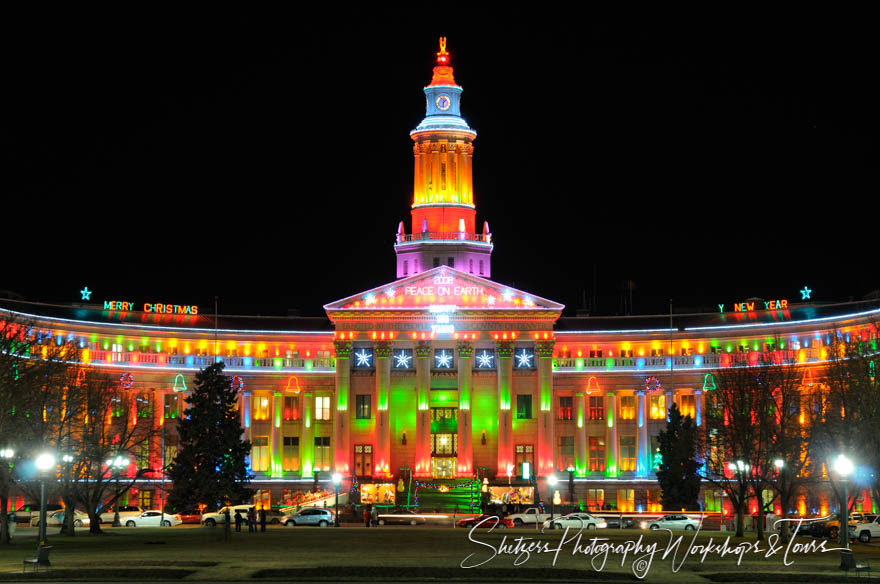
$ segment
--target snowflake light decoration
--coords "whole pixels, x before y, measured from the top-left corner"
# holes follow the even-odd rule
[[[412,353],[402,349],[395,353],[394,357],[395,361],[395,368],[403,369],[410,368],[410,364],[412,360]]]
[[[365,348],[362,348],[356,352],[355,351],[356,365],[358,367],[371,367],[373,355],[371,351]]]
[[[487,302],[490,306],[494,306],[496,301],[496,297],[491,295],[487,297]]]
[[[511,302],[513,298],[513,294],[509,289],[505,289],[505,290],[502,295],[505,301],[510,302]]]
[[[484,349],[477,354],[477,368],[483,369],[485,368],[490,369],[494,367],[494,353],[488,350]]]
[[[522,348],[517,350],[515,356],[517,360],[516,364],[517,368],[531,368],[533,363],[534,354],[530,349]]]
[[[452,367],[453,357],[452,352],[445,349],[442,349],[435,352],[435,367],[440,368],[447,369]]]

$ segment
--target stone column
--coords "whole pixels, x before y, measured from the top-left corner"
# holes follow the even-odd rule
[[[617,418],[616,397],[614,392],[606,392],[606,476],[613,477],[617,477],[619,466],[618,462],[619,454],[619,449],[617,427],[619,421]]]
[[[153,403],[152,422],[153,435],[150,442],[150,465],[153,470],[152,478],[161,479],[163,471],[162,440],[162,434],[165,421],[164,416],[164,392],[161,390],[155,390],[152,394]]]
[[[587,441],[585,420],[586,422],[585,396],[583,392],[575,392],[574,397],[574,413],[576,422],[575,447],[576,472],[578,477],[583,477],[587,475],[589,465],[588,464]]]
[[[512,394],[512,377],[514,344],[512,340],[496,341],[496,349],[498,408],[498,436],[497,459],[497,477],[506,476],[508,466],[514,465],[514,449],[512,431],[512,414],[511,410]]]
[[[555,462],[554,421],[552,415],[553,394],[552,379],[552,363],[554,339],[536,340],[537,376],[537,393],[539,402],[538,421],[538,449],[537,472],[544,476],[552,474],[556,471]]]
[[[669,421],[669,416],[668,412],[673,404],[673,397],[674,395],[671,387],[665,393],[666,420]]]
[[[376,405],[375,448],[373,454],[374,476],[387,476],[390,472],[390,450],[389,401],[391,370],[392,342],[387,340],[374,341],[374,350],[376,369]]]
[[[429,404],[429,397],[431,374],[431,356],[432,350],[430,342],[422,341],[416,344],[414,351],[416,359],[415,363],[416,367],[417,421],[414,476],[427,477],[432,475],[431,464],[430,425],[431,424]]]
[[[270,404],[270,421],[271,425],[270,444],[271,445],[269,476],[283,476],[283,471],[282,458],[283,448],[281,432],[283,401],[283,393],[276,391],[273,392]]]
[[[469,477],[473,475],[472,428],[471,405],[471,391],[474,348],[472,342],[462,341],[457,344],[458,368],[458,381],[459,403],[457,426],[458,437],[457,454],[457,465],[456,472],[457,476]]]
[[[302,478],[309,478],[313,476],[314,464],[314,443],[313,428],[314,394],[310,391],[303,392],[302,411],[302,419],[300,441],[300,451],[302,474]]]
[[[349,402],[350,374],[350,360],[352,349],[352,342],[348,340],[334,339],[335,362],[336,414],[334,418],[334,471],[348,477],[353,471],[351,464],[350,430],[349,426],[350,414],[348,406]],[[300,450],[302,451],[305,445],[301,443]],[[301,419],[304,425],[304,414]]]
[[[638,421],[637,444],[637,476],[642,477],[646,477],[650,473],[649,462],[650,458],[648,453],[649,449],[648,435],[647,431],[648,425],[648,413],[646,401],[645,391],[637,391],[636,393],[638,404]]]
[[[702,390],[694,390],[695,401],[695,424],[698,428],[702,426],[702,420],[703,404],[704,396]]]

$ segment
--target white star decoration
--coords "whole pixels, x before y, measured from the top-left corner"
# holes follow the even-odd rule
[[[452,363],[452,354],[444,350],[440,350],[435,356],[435,360],[437,368],[450,368]]]
[[[489,351],[484,349],[481,353],[477,355],[478,364],[478,368],[492,368],[493,364],[494,355]]]
[[[413,357],[402,350],[395,355],[396,363],[396,368],[408,368],[410,367],[409,363]]]
[[[508,289],[506,289],[503,293],[503,297],[505,301],[510,302],[512,301],[513,297],[513,293]]]
[[[372,354],[365,349],[361,349],[361,350],[355,353],[356,361],[356,366],[370,367],[371,365]]]
[[[490,306],[494,306],[496,300],[495,296],[491,296],[491,295],[487,297],[487,302]]]
[[[523,348],[518,351],[516,355],[518,367],[532,367],[532,354],[529,353],[527,349]]]
[[[385,295],[389,298],[394,298],[395,294],[395,290],[392,288],[387,290],[386,289]]]

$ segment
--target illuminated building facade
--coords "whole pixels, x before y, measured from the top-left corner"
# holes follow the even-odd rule
[[[395,241],[397,280],[325,305],[327,319],[212,316],[194,307],[124,301],[69,307],[4,302],[3,312],[30,320],[45,343],[74,342],[81,350],[83,362],[119,377],[128,396],[128,424],[146,416],[156,428],[166,427],[166,447],[175,445],[174,425],[194,373],[220,359],[240,390],[240,411],[246,438],[253,444],[250,464],[263,499],[280,503],[290,491],[310,487],[315,471],[325,481],[333,471],[362,483],[395,481],[404,476],[433,481],[486,478],[496,484],[523,484],[534,476],[545,501],[547,474],[574,472],[579,503],[595,508],[605,504],[624,511],[658,509],[659,494],[654,476],[656,441],[672,402],[703,426],[706,393],[715,387],[711,371],[730,364],[731,354],[744,354],[756,363],[769,352],[784,351],[802,365],[805,379],[820,377],[832,335],[843,334],[859,339],[876,339],[874,324],[880,309],[850,304],[824,307],[775,301],[759,306],[743,303],[708,314],[647,317],[562,317],[563,305],[490,280],[493,243],[487,222],[477,233],[472,168],[476,133],[460,115],[461,87],[456,84],[444,41],[430,83],[426,88],[427,116],[413,131],[414,185],[410,233],[401,222]],[[158,502],[160,471],[138,485],[138,498],[149,507]],[[151,468],[162,468],[158,442],[140,459]],[[704,508],[720,511],[721,499],[706,488]],[[821,508],[822,501],[802,501],[805,509]]]

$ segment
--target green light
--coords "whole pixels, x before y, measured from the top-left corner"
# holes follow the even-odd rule
[[[306,360],[305,365],[306,370],[308,371],[312,370],[313,366],[313,364],[312,360]]]
[[[579,358],[575,360],[576,369],[579,370],[583,370],[584,366],[584,360],[583,358]]]
[[[109,342],[105,341],[103,348],[104,350],[108,350],[109,348]]]
[[[97,342],[98,340],[98,335],[95,333],[93,333],[90,337],[91,342]]]
[[[161,352],[161,342],[157,341],[156,344],[156,352]]]
[[[607,423],[607,427],[610,428],[614,427],[613,426],[613,415],[609,412]]]
[[[281,369],[283,365],[283,360],[280,358],[274,358],[273,360],[273,364],[274,368],[279,369]]]
[[[608,357],[607,359],[606,357],[606,361],[605,365],[607,369],[613,369],[614,367],[614,359],[610,357]]]
[[[129,343],[128,347],[128,351],[131,352],[133,352],[134,351],[134,347],[132,343]]]

